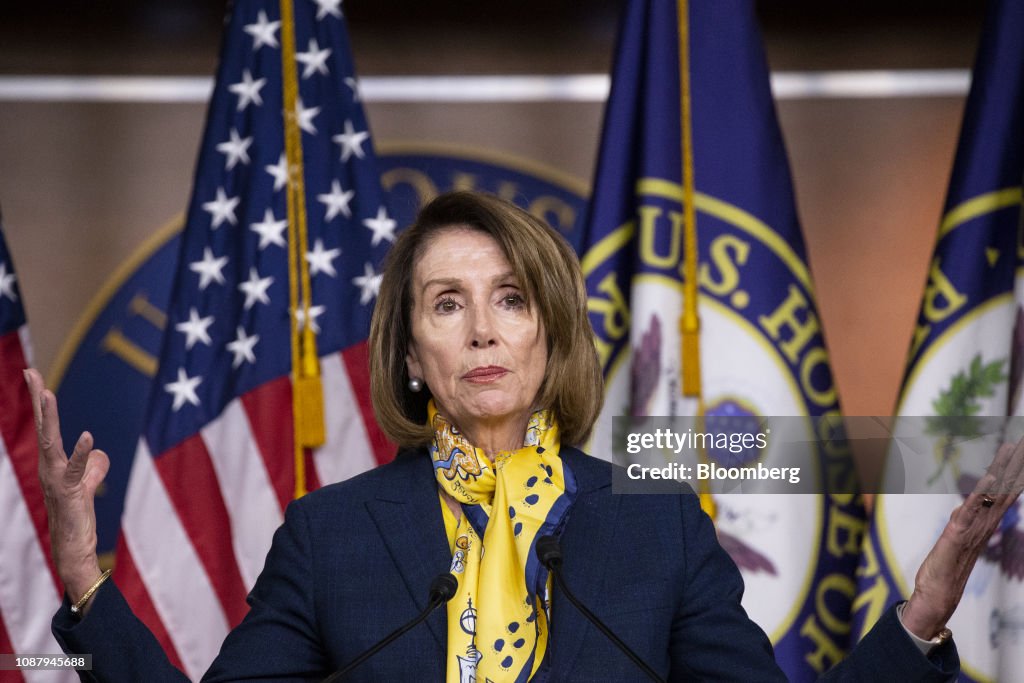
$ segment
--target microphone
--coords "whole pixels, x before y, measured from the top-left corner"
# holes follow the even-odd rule
[[[331,683],[342,679],[378,652],[423,621],[438,607],[448,602],[456,593],[458,586],[458,582],[452,574],[446,572],[437,576],[432,580],[429,591],[429,601],[427,607],[411,621],[392,632],[376,644],[361,654],[342,669],[324,679],[323,683]]]
[[[660,683],[664,683],[663,679],[635,653],[617,636],[572,593],[564,581],[560,571],[563,563],[563,557],[559,542],[555,536],[547,535],[537,539],[535,549],[538,559],[545,568],[547,568],[566,597],[592,624],[616,645],[635,664],[651,679]]]
[[[429,598],[430,602],[435,608],[448,602],[456,593],[458,586],[457,579],[451,574],[447,572],[437,576],[432,580],[429,592]]]

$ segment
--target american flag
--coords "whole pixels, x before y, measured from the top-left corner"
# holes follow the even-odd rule
[[[286,13],[276,0],[236,0],[230,16],[200,154],[159,364],[127,490],[114,578],[138,616],[150,627],[174,663],[195,680],[208,668],[226,634],[246,613],[245,597],[262,568],[271,538],[296,490],[292,321],[313,331],[322,375],[326,443],[305,453],[306,488],[341,480],[390,458],[393,452],[375,425],[369,403],[366,336],[380,278],[378,267],[397,230],[385,209],[367,124],[359,99],[340,0],[295,0]],[[289,225],[288,192],[295,182],[305,182],[306,246],[296,239],[302,221]],[[299,278],[299,255],[308,269],[312,297],[307,307],[293,305],[290,288]],[[301,167],[286,152],[286,111],[301,133]],[[294,71],[283,69],[291,11],[294,15]],[[294,108],[286,106],[287,78],[298,82]]]
[[[52,565],[43,495],[38,481],[36,440],[30,398],[22,373],[32,362],[25,315],[11,258],[0,227],[0,519],[4,525],[0,537],[0,653],[56,653],[60,651],[50,632],[50,618],[59,605],[63,589]],[[0,672],[1,680],[55,681],[75,679],[74,675],[52,671],[26,671],[23,678],[17,671]]]

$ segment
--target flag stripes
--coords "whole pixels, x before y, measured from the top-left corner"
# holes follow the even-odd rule
[[[294,426],[290,420],[282,420],[281,416],[290,414],[292,403],[291,385],[288,376],[283,376],[267,383],[242,396],[240,400],[249,424],[253,426],[251,434],[278,503],[280,513],[294,497],[295,469],[292,454],[294,435]],[[310,468],[306,468],[307,479],[312,475]]]
[[[271,538],[268,534],[253,533],[253,530],[275,529],[283,522],[283,512],[269,480],[263,457],[258,449],[247,415],[239,400],[229,403],[220,416],[201,430],[203,448],[216,473],[216,481],[222,496],[229,519],[231,544],[244,587],[250,589],[263,567]],[[264,425],[273,429],[274,422],[264,421]],[[224,538],[219,539],[222,545]]]
[[[0,618],[0,652],[13,653],[14,650],[7,633],[2,618]],[[9,672],[12,674],[10,678],[11,683],[19,683],[25,679],[20,672]],[[3,607],[0,603],[0,614],[1,616]]]
[[[202,430],[153,460],[144,441],[140,441],[126,500],[122,540],[117,553],[117,585],[133,587],[124,593],[138,616],[152,629],[160,643],[193,679],[204,673],[227,633],[247,612],[244,598],[261,570],[275,528],[282,522],[284,506],[291,500],[294,472],[291,459],[292,422],[281,419],[291,408],[291,383],[285,376],[255,389],[228,404],[227,408]],[[307,476],[313,488],[353,476],[390,458],[391,451],[371,446],[378,428],[363,411],[353,412],[352,406],[360,404],[348,367],[365,357],[365,343],[359,349],[333,354],[321,359],[328,443],[333,445],[313,451]],[[207,634],[206,643],[196,642],[190,632]]]
[[[330,448],[319,448],[314,451],[314,459],[321,482],[326,484],[343,480],[391,459],[395,448],[387,443],[374,419],[369,403],[369,390],[365,349],[367,344],[363,343],[341,353],[322,359],[321,366],[325,397],[325,423],[328,444],[333,444]]]
[[[48,546],[48,536],[40,537],[34,532],[24,500],[14,482],[14,475],[10,453],[3,439],[0,439],[0,516],[3,520],[4,529],[0,536],[0,582],[0,621],[9,624],[10,631],[0,636],[11,644],[0,648],[2,653],[51,653],[59,651],[50,633],[50,619],[60,600],[51,572],[44,569],[49,563],[42,550]]]
[[[192,571],[205,571],[221,604],[226,610],[229,626],[235,625],[244,614],[244,601],[247,591],[237,564],[231,554],[224,551],[232,547],[231,522],[211,460],[200,436],[196,434],[154,460],[156,473],[172,507],[200,562]],[[126,515],[135,513],[134,509],[126,507]]]
[[[49,544],[45,505],[38,479],[38,468],[34,422],[30,401],[22,372],[29,365],[22,341],[26,329],[23,325],[16,334],[0,335],[0,403],[5,408],[0,413],[0,434],[7,445],[12,468],[10,486],[16,486],[26,505],[31,525],[40,540],[48,569],[55,585],[60,586],[53,564]]]
[[[357,407],[363,419],[362,421],[366,431],[366,438],[371,447],[377,463],[384,463],[391,460],[395,453],[395,445],[389,442],[376,422],[370,400],[369,357],[368,344],[364,341],[345,348],[341,354],[344,365],[344,373],[347,379],[353,401],[350,405]],[[342,379],[339,374],[338,381]]]
[[[138,577],[145,585],[155,610],[148,619],[128,597],[132,608],[152,630],[162,621],[187,675],[197,680],[212,661],[228,631],[228,621],[220,598],[227,590],[217,591],[208,574],[209,566],[197,551],[143,440],[138,447],[129,481],[122,524],[122,537],[133,559]],[[114,578],[119,586],[130,586],[130,576],[125,575],[119,558]],[[231,586],[231,596],[238,601],[237,593],[245,594],[236,567],[233,574],[239,577]],[[201,497],[196,481],[195,499]]]
[[[43,495],[38,480],[37,446],[30,400],[21,370],[27,367],[27,328],[23,324],[19,329],[0,336],[0,405],[5,407],[0,413],[0,518],[4,527],[0,537],[0,653],[56,653],[60,650],[50,631],[50,619],[60,604],[61,586],[52,561]],[[62,671],[3,672],[10,680],[41,681],[69,681],[78,678],[72,672]]]
[[[186,670],[174,645],[169,632],[158,616],[157,610],[136,566],[123,534],[119,537],[116,549],[117,565],[115,574],[119,579],[122,593],[137,617],[146,624],[163,649],[171,664],[180,670]]]

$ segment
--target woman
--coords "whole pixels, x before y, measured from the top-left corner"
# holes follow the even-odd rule
[[[393,247],[382,282],[370,336],[373,403],[382,429],[405,449],[393,463],[315,492],[291,504],[249,600],[251,611],[227,638],[206,679],[317,679],[341,667],[425,607],[431,580],[448,570],[459,579],[454,598],[400,641],[353,672],[349,681],[446,680],[640,681],[642,675],[567,603],[539,568],[533,546],[543,534],[559,535],[568,585],[645,661],[666,679],[783,680],[766,637],[741,608],[742,581],[693,495],[612,496],[610,466],[578,451],[598,414],[602,389],[579,267],[571,248],[548,226],[508,203],[486,195],[454,192],[432,201]],[[84,434],[68,462],[60,445],[55,401],[34,371],[28,372],[40,441],[40,475],[46,495],[55,562],[68,594],[53,629],[66,652],[91,652],[97,680],[181,679],[110,581],[89,593],[99,579],[92,498],[107,469],[107,459]],[[951,642],[914,644],[911,633],[926,641],[938,636],[959,600],[970,569],[1004,511],[1023,486],[1024,447],[1001,450],[997,465],[955,514],[924,565],[902,619],[891,609],[849,658],[826,676],[831,680],[949,680],[959,665]],[[981,493],[998,476],[1012,483],[1012,492],[986,499]],[[81,602],[82,618],[69,610]]]

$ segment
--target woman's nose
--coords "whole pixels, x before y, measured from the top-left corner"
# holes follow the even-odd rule
[[[486,348],[496,345],[496,340],[494,324],[490,311],[485,309],[474,311],[471,321],[471,347],[476,348]]]

